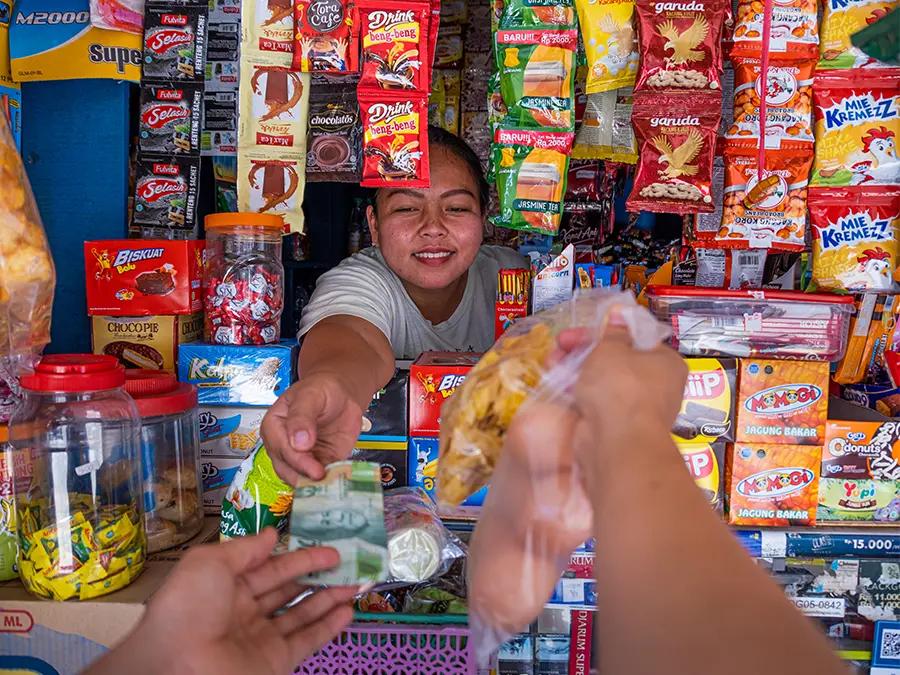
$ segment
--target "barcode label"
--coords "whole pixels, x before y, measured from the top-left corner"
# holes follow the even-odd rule
[[[238,24],[234,23],[226,23],[224,24],[220,24],[216,27],[218,31],[228,33],[238,33]]]
[[[755,266],[759,264],[759,255],[755,253],[742,253],[738,255],[738,264],[742,266]]]

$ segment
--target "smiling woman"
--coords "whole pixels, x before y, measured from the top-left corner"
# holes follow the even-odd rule
[[[494,341],[493,299],[496,294],[496,275],[501,268],[525,267],[525,260],[510,248],[482,245],[488,190],[478,158],[462,140],[440,129],[429,127],[430,188],[381,188],[367,214],[374,246],[343,261],[338,267],[322,276],[301,320],[300,380],[279,399],[263,421],[262,433],[277,473],[291,484],[300,472],[314,478],[322,477],[322,464],[348,457],[360,431],[361,415],[374,393],[392,377],[395,358],[413,358],[424,351],[486,351]]]

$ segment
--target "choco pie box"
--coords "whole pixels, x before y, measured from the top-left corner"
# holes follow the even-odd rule
[[[736,441],[746,443],[814,445],[821,446],[824,441],[828,404],[829,363],[809,361],[741,359],[739,371]]]
[[[90,241],[84,243],[87,305],[88,315],[123,316],[143,316],[191,314],[202,310],[202,255],[205,242],[193,240],[178,241],[126,239]]]
[[[468,352],[425,352],[411,365],[409,383],[409,454],[408,465],[409,485],[421,487],[433,498],[435,494],[435,481],[437,470],[440,427],[440,412],[445,402],[464,381],[468,373],[480,358],[480,354]],[[458,515],[464,515],[469,507],[481,507],[486,493],[485,487],[464,501]]]

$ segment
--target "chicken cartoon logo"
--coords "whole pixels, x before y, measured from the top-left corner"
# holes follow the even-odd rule
[[[683,31],[679,31],[672,20],[667,20],[659,26],[659,34],[667,40],[664,46],[665,51],[672,50],[672,55],[664,57],[668,67],[681,66],[693,62],[702,61],[705,55],[704,51],[696,49],[709,34],[709,24],[704,16],[699,16]]]
[[[898,158],[896,150],[895,132],[882,125],[877,128],[870,128],[862,138],[862,155],[869,157],[856,163],[850,168],[854,175],[851,180],[852,186],[872,181],[891,183],[898,171]]]
[[[111,280],[111,270],[112,262],[109,253],[107,249],[99,250],[92,247],[91,252],[95,258],[96,262],[95,280]]]
[[[874,249],[866,249],[857,258],[858,264],[855,269],[852,281],[845,281],[849,288],[857,287],[871,289],[890,289],[893,285],[891,273],[892,269],[891,254],[877,245]]]
[[[673,148],[668,139],[663,135],[659,135],[653,138],[651,142],[660,154],[659,163],[667,165],[659,173],[661,178],[670,180],[683,176],[695,176],[698,171],[698,165],[689,163],[697,158],[703,145],[703,139],[698,129],[691,129],[686,138],[682,143]]]

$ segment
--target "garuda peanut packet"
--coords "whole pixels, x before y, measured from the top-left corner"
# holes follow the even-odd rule
[[[673,96],[646,94],[636,101],[632,113],[632,120],[639,149],[639,161],[632,191],[626,203],[628,209],[682,214],[713,211],[712,194],[712,174],[717,132],[721,113],[719,99],[716,95]]]
[[[722,56],[721,45],[726,4],[725,0],[706,0],[702,2],[657,2],[653,0],[637,0],[635,5],[641,48],[641,59],[634,92],[655,91],[721,91]]]
[[[574,69],[578,35],[576,30],[501,30],[496,33],[496,54],[502,96],[507,107],[506,126],[518,129],[548,129],[562,131],[574,131]]]
[[[493,149],[493,163],[499,200],[499,214],[492,219],[497,226],[555,235],[558,230],[562,215],[569,156],[575,134],[534,131],[497,129]]]
[[[633,24],[634,1],[607,1],[575,0],[587,61],[586,94],[596,93],[633,85],[638,66],[639,56]]]

